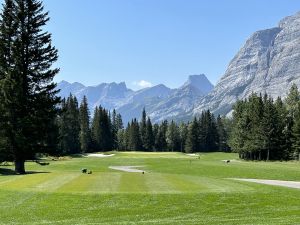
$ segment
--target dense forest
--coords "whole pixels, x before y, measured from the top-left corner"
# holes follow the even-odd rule
[[[159,124],[152,124],[151,119],[147,116],[145,108],[141,114],[141,119],[135,118],[124,127],[121,115],[114,110],[111,112],[101,107],[96,107],[91,118],[90,115],[86,97],[84,97],[80,105],[75,97],[71,95],[67,99],[63,99],[60,109],[60,113],[56,121],[58,128],[58,142],[55,154],[71,154],[100,151],[120,150],[121,151],[175,151],[193,153],[193,152],[222,151],[229,151],[227,140],[228,135],[224,123],[224,119],[219,116],[216,120],[214,115],[207,111],[203,112],[199,119],[195,118],[191,123],[180,123],[178,124],[173,121],[164,121]]]
[[[248,99],[238,101],[233,108],[233,114],[231,132],[229,143],[234,152],[238,152],[242,159],[255,160],[281,160],[300,159],[300,95],[297,87],[294,83],[291,88],[286,99],[284,101],[279,97],[275,101],[266,94],[264,96],[253,93]]]
[[[72,95],[67,99],[62,101],[61,111],[56,122],[59,128],[58,148],[56,148],[57,154],[70,154],[94,151],[108,151],[112,150],[127,151],[176,151],[188,153],[222,151],[227,152],[231,151],[239,153],[240,158],[248,160],[299,160],[300,156],[300,95],[297,86],[293,85],[284,102],[280,97],[275,101],[266,94],[262,96],[254,93],[247,99],[238,101],[233,107],[233,113],[231,118],[215,117],[209,110],[205,111],[198,117],[187,123],[171,121],[163,121],[159,124],[153,124],[144,109],[140,118],[135,118],[124,127],[121,115],[114,110],[110,112],[100,106],[95,109],[91,122],[86,97],[79,106],[76,98]]]

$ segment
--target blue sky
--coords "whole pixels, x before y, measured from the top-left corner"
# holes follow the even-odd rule
[[[125,81],[130,88],[136,89],[142,86],[152,85],[163,83],[171,87],[178,87],[186,80],[188,75],[204,73],[215,84],[224,73],[228,64],[249,36],[255,31],[276,26],[279,20],[300,10],[300,1],[293,0],[174,0],[44,0],[45,8],[50,11],[51,20],[47,29],[52,32],[54,43],[59,50],[60,57],[58,62],[61,72],[55,81],[66,80],[72,82],[77,81],[87,85],[93,85],[103,82],[118,82]]]

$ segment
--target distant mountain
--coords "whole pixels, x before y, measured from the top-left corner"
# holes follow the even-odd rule
[[[134,117],[139,118],[142,110],[145,107],[153,121],[158,122],[165,119],[184,120],[189,120],[195,115],[199,115],[203,110],[210,109],[213,113],[227,115],[232,111],[232,105],[239,99],[243,99],[249,96],[252,92],[261,93],[267,93],[274,98],[278,96],[285,97],[290,87],[294,83],[300,86],[300,12],[294,15],[284,18],[277,27],[256,32],[248,39],[244,45],[231,61],[225,73],[214,88],[205,75],[195,75],[189,76],[188,80],[178,89],[171,89],[163,85],[159,85],[137,91],[133,91],[127,88],[125,83],[119,83],[103,84],[93,87],[86,87],[79,83],[75,83],[71,84],[65,81],[61,82],[58,86],[61,90],[60,95],[64,97],[68,96],[70,92],[80,99],[87,94],[90,106],[94,107],[100,104],[109,109],[116,108],[123,116],[125,123]]]
[[[242,48],[231,61],[224,75],[212,91],[204,98],[199,101],[196,108],[194,109],[193,114],[198,114],[205,109],[210,109],[217,114],[228,114],[231,110],[234,103],[239,99],[243,99],[249,96],[252,92],[261,93],[267,93],[274,98],[278,96],[284,97],[293,83],[300,85],[300,12],[294,15],[284,18],[277,27],[270,29],[258,31],[253,34],[246,42]]]
[[[76,82],[74,83],[69,83],[65,81],[61,81],[63,82],[58,83],[57,89],[61,89],[59,95],[63,98],[67,98],[71,93],[78,98],[79,101],[81,101],[85,95],[87,97],[90,108],[94,108],[100,105],[108,109],[118,108],[117,107],[125,102],[130,95],[134,93],[133,91],[127,88],[125,83],[103,83],[99,85],[95,86],[85,86],[82,84]]]
[[[167,119],[181,120],[183,119],[187,120],[195,106],[194,104],[212,90],[213,86],[206,77],[207,76],[203,75],[193,75],[189,77],[187,82],[178,89],[171,89],[162,84],[136,91],[133,91],[127,88],[125,83],[105,83],[95,86],[85,86],[79,83],[70,83],[63,81],[58,84],[57,89],[61,90],[59,94],[62,97],[68,97],[71,93],[77,97],[80,102],[85,94],[87,97],[91,110],[97,106],[101,105],[109,110],[116,109],[122,116],[125,123],[135,117],[139,119],[143,108],[146,108],[148,114],[154,122],[158,122]]]
[[[185,87],[193,87],[197,89],[204,95],[208,94],[214,87],[207,78],[204,74],[200,74],[202,75],[190,75],[187,82],[182,86]]]

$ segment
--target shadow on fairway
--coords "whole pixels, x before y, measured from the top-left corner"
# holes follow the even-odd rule
[[[11,169],[4,168],[0,168],[0,175],[5,176],[20,175],[20,174],[15,173],[15,171]],[[42,173],[46,174],[51,172],[39,171],[26,171],[26,174],[23,175],[38,174],[44,174]]]

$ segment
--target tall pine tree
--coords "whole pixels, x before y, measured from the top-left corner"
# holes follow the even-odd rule
[[[16,0],[14,1],[6,1],[4,5],[4,9],[8,9],[9,15],[1,17],[1,28],[12,22],[14,33],[5,32],[1,31],[1,39],[6,39],[7,41],[2,43],[0,49],[10,49],[10,56],[9,61],[5,58],[0,58],[0,64],[4,65],[8,62],[12,65],[10,68],[6,66],[6,70],[0,66],[1,74],[6,74],[1,85],[1,99],[5,99],[5,107],[0,108],[7,117],[7,121],[12,125],[5,131],[7,140],[9,142],[10,150],[14,157],[15,165],[15,171],[21,174],[25,174],[25,160],[33,157],[33,154],[37,151],[41,152],[47,150],[47,134],[52,128],[52,123],[56,116],[57,110],[56,106],[60,100],[56,95],[55,89],[56,85],[52,81],[54,77],[60,70],[51,67],[58,57],[57,50],[51,45],[51,35],[43,29],[46,24],[49,20],[48,13],[45,12],[41,1],[35,0]]]
[[[91,147],[90,140],[91,142],[90,131],[90,117],[87,100],[86,96],[84,96],[79,109],[79,113],[80,131],[80,140],[81,152],[88,152],[90,145]]]

